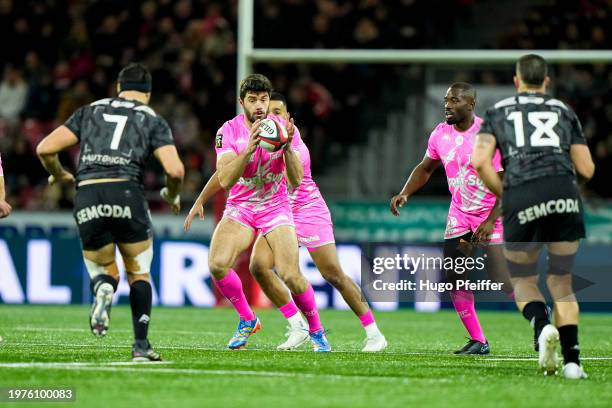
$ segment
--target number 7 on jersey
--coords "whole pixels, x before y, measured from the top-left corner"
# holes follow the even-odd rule
[[[128,117],[123,115],[115,115],[103,113],[103,118],[106,122],[115,123],[115,127],[112,138],[110,146],[111,150],[117,150],[119,146],[120,140],[122,136]]]

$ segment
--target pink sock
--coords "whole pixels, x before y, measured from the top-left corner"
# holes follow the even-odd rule
[[[297,306],[303,313],[308,323],[309,327],[309,332],[312,333],[316,332],[322,329],[322,327],[317,309],[315,300],[314,291],[311,285],[309,285],[307,290],[301,294],[291,294]]]
[[[288,319],[298,313],[299,313],[299,309],[293,301],[290,301],[290,302],[283,306],[279,307],[279,310],[283,315],[286,319]]]
[[[486,340],[484,335],[475,310],[473,293],[471,291],[455,290],[450,292],[451,298],[454,306],[464,326],[468,332],[471,339],[484,343]]]
[[[363,327],[369,326],[370,324],[375,323],[375,320],[373,314],[371,310],[367,310],[369,311],[367,312],[361,316],[359,316],[359,318]]]
[[[242,320],[254,320],[256,317],[249,305],[246,299],[243,289],[241,280],[233,269],[230,269],[225,277],[219,280],[215,280],[216,284],[220,291],[232,304]]]

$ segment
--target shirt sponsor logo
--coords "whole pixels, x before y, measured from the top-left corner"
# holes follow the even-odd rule
[[[222,148],[223,144],[223,135],[220,133],[216,135],[215,140],[215,144],[216,148]]]
[[[248,187],[254,187],[269,183],[277,183],[281,181],[283,177],[283,173],[276,174],[272,173],[269,173],[262,176],[246,177],[242,177],[238,180],[238,184]]]
[[[466,177],[456,177],[448,178],[448,182],[450,187],[454,187],[455,188],[463,186],[463,185],[472,186],[484,187],[484,183],[482,181],[476,174],[471,174]]]
[[[95,163],[117,165],[126,165],[130,164],[131,160],[129,159],[117,156],[112,156],[100,154],[84,154],[81,158],[81,162],[86,163]]]
[[[542,202],[536,205],[527,208],[518,213],[519,223],[521,225],[535,220],[539,218],[547,216],[551,214],[579,213],[580,209],[578,199],[567,198],[567,199],[550,200],[546,202]]]
[[[119,219],[123,218],[132,219],[131,210],[129,206],[124,206],[104,204],[100,204],[81,209],[76,213],[77,223],[80,224],[96,219],[103,218],[114,218]]]

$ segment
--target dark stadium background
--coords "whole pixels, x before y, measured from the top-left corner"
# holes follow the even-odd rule
[[[131,61],[143,61],[154,73],[153,107],[169,120],[187,171],[183,200],[188,205],[211,173],[214,160],[212,137],[219,125],[235,113],[237,1],[185,0],[113,1],[70,1],[56,0],[22,1],[0,0],[0,33],[3,43],[0,55],[0,148],[5,168],[8,199],[15,209],[38,210],[70,209],[72,197],[71,189],[47,186],[46,177],[33,152],[37,142],[79,106],[114,93],[114,81],[121,66]],[[255,14],[255,46],[285,48],[452,48],[597,49],[611,48],[611,2],[600,0],[564,1],[401,0],[397,1],[257,0]],[[385,122],[386,113],[401,105],[406,95],[422,95],[426,69],[419,65],[407,66],[351,64],[281,64],[255,67],[269,76],[278,89],[289,97],[289,106],[312,151],[315,177],[325,177],[332,163],[345,160],[349,146],[365,142],[368,127]],[[597,164],[596,176],[588,185],[588,196],[608,198],[612,196],[608,175],[612,166],[612,70],[608,64],[582,65],[553,65],[554,95],[570,104],[579,115]],[[444,80],[466,80],[481,84],[511,85],[511,67],[488,69],[458,66]],[[442,172],[424,194],[443,196],[447,194]],[[511,3],[513,7],[501,21],[480,18],[486,13]],[[146,174],[146,187],[156,191],[163,184],[158,168]],[[388,200],[392,190],[383,195],[363,193],[363,199]],[[155,194],[151,194],[153,209],[167,211]],[[63,161],[71,167],[74,153]],[[407,171],[398,162],[398,171]]]

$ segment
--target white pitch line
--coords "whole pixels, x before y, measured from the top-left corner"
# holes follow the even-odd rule
[[[47,327],[21,326],[10,329],[13,331],[23,331],[42,332],[46,331],[69,332],[88,332],[88,328],[69,328]],[[195,331],[173,330],[155,330],[156,333],[179,334],[187,335],[222,334],[227,334],[227,332],[217,331]],[[132,330],[128,329],[112,329],[111,328],[112,332],[123,333],[132,333]]]
[[[248,349],[231,351],[223,346],[217,347],[207,347],[192,345],[183,346],[181,345],[159,345],[155,348],[162,350],[187,350],[208,351],[231,352],[268,352],[291,353],[308,353],[313,352],[308,348],[304,348],[300,350],[284,351],[278,351],[274,349]],[[68,348],[72,347],[81,348],[92,348],[123,349],[130,348],[130,345],[93,344],[51,343],[22,343],[6,341],[0,345],[0,347],[55,347]],[[374,353],[374,355],[386,355],[436,357],[447,356],[462,359],[470,360],[470,357],[462,356],[456,356],[448,354],[428,352],[399,352],[386,351],[379,353]],[[477,356],[475,361],[537,361],[537,357],[516,356],[508,355],[496,355],[494,356]],[[612,356],[597,356],[595,357],[581,357],[581,360],[602,360],[600,361],[612,360]],[[334,350],[332,354],[361,354],[358,349],[353,350]]]
[[[11,368],[56,368],[75,367],[120,366],[156,365],[162,365],[173,364],[172,361],[142,362],[124,361],[117,361],[115,362],[42,362],[30,362],[0,363],[0,367]]]
[[[87,363],[0,363],[0,367],[17,369],[26,368],[51,369],[64,370],[87,371],[128,372],[133,372],[157,374],[191,374],[195,375],[234,376],[273,377],[298,378],[309,378],[337,380],[399,381],[408,383],[409,378],[397,376],[376,376],[354,375],[306,373],[300,372],[266,371],[232,370],[212,369],[149,368],[121,367],[112,367],[101,365],[87,365]],[[437,383],[450,382],[450,379],[438,378],[436,379],[428,379],[427,382],[433,382]],[[140,363],[144,366],[158,364],[160,363]]]

